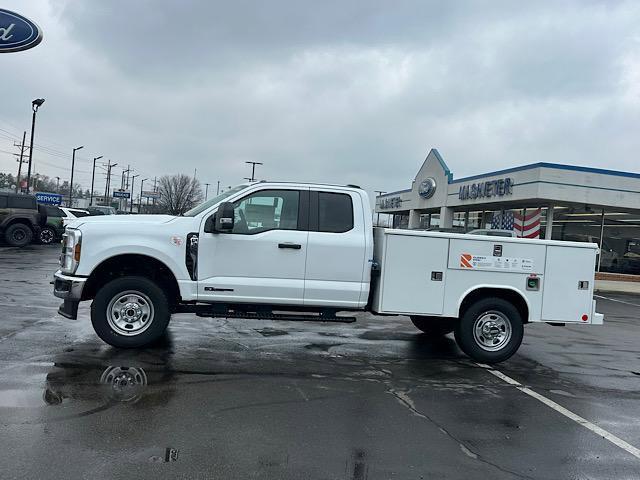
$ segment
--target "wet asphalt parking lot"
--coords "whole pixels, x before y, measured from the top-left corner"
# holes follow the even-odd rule
[[[461,354],[451,336],[431,340],[413,328],[407,318],[359,315],[355,325],[212,319],[175,314],[163,343],[149,350],[117,350],[101,342],[91,329],[86,302],[81,305],[79,320],[69,321],[55,314],[60,301],[52,296],[49,281],[57,265],[58,247],[31,246],[21,250],[0,246],[0,478],[47,478],[376,479],[640,479],[640,297],[604,294],[598,309],[606,315],[604,327],[527,325],[523,347],[513,358],[489,370]]]

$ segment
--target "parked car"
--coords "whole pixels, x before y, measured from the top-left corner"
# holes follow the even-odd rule
[[[116,215],[117,213],[116,209],[114,207],[108,206],[91,206],[86,209],[89,213],[91,215]]]
[[[475,229],[466,233],[474,235],[496,236],[501,237],[517,237],[516,233],[512,230],[496,229]]]
[[[47,219],[46,222],[41,229],[38,235],[38,240],[40,244],[48,245],[60,240],[62,237],[65,228],[63,219],[65,215],[60,207],[48,205],[40,205],[46,212]]]
[[[60,210],[64,213],[63,222],[65,226],[69,223],[69,221],[84,217],[90,215],[91,215],[89,211],[85,209],[81,209],[64,207],[60,207]]]
[[[46,223],[47,217],[43,207],[38,205],[35,196],[10,193],[4,192],[0,192],[0,234],[9,245],[16,247],[23,247],[31,243],[34,238],[38,238],[41,229]]]

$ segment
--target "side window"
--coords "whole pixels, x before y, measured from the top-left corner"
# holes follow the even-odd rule
[[[64,217],[66,216],[62,210],[57,207],[51,206],[46,206],[45,208],[47,216],[48,217]]]
[[[231,233],[240,234],[253,234],[275,229],[286,230],[296,230],[298,226],[299,191],[291,190],[263,190],[250,195],[234,203],[235,223]]]
[[[341,233],[346,232],[352,229],[354,225],[354,217],[352,200],[350,195],[338,193],[319,192],[318,203],[319,212],[318,213],[318,231],[323,232]]]
[[[12,196],[7,199],[9,200],[8,204],[9,208],[26,209],[37,209],[35,200],[31,197],[25,196]]]

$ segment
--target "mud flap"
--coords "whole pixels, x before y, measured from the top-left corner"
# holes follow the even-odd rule
[[[59,314],[69,319],[75,320],[77,319],[77,315],[79,302],[71,300],[65,300],[60,306],[58,310]]]

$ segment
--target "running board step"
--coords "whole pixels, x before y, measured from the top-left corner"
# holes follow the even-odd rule
[[[317,315],[289,314],[281,314],[265,312],[222,311],[218,312],[212,311],[200,311],[195,314],[201,317],[224,318],[252,319],[259,320],[301,321],[323,322],[344,323],[354,323],[357,319],[354,317],[329,316]]]

